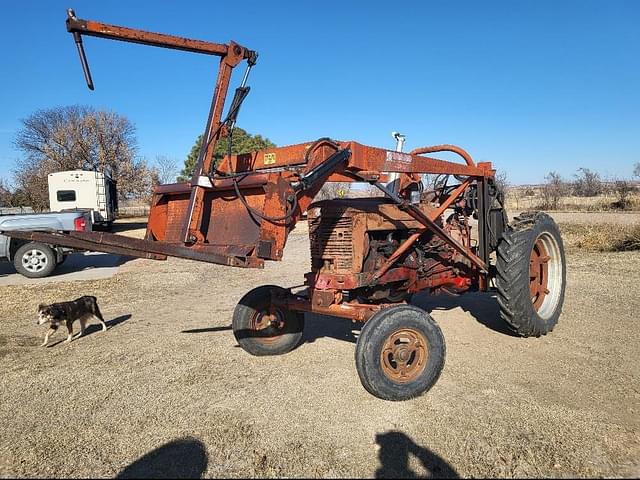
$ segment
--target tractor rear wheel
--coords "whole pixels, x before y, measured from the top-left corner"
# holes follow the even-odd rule
[[[234,335],[240,346],[249,353],[256,356],[277,355],[287,353],[296,347],[302,339],[304,326],[304,314],[272,306],[272,296],[284,296],[289,293],[282,287],[267,285],[255,288],[244,295],[234,310],[232,325]]]
[[[381,399],[396,401],[406,400],[420,395],[431,388],[439,377],[444,365],[446,353],[444,337],[439,327],[427,312],[411,305],[399,305],[380,310],[367,321],[362,329],[357,342],[355,355],[357,371],[363,386],[368,392]]]
[[[516,334],[526,337],[544,335],[552,331],[558,321],[564,301],[566,281],[566,268],[564,247],[559,229],[551,217],[541,211],[515,217],[513,224],[504,233],[497,250],[497,273],[496,277],[497,297],[502,317]]]

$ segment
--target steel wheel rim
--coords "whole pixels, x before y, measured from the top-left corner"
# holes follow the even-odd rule
[[[285,317],[281,310],[277,309],[271,314],[268,309],[264,309],[256,312],[252,317],[250,323],[250,329],[258,334],[255,336],[260,342],[268,344],[276,342],[282,336],[285,325]]]
[[[36,249],[31,249],[23,254],[21,259],[22,265],[25,269],[31,272],[36,273],[42,271],[46,267],[48,263],[48,259],[46,255],[41,251]]]
[[[551,234],[544,232],[537,238],[531,251],[529,272],[530,284],[530,294],[532,303],[534,309],[541,318],[546,319],[550,318],[553,314],[558,304],[562,290],[562,259],[559,246],[555,238]]]
[[[397,383],[406,383],[414,380],[423,372],[426,367],[428,356],[428,345],[426,337],[420,332],[414,329],[408,328],[404,328],[393,333],[386,339],[381,352],[380,357],[382,369],[384,373],[388,378]]]

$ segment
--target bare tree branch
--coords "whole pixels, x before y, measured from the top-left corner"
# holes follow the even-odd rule
[[[159,180],[161,184],[175,183],[176,177],[178,173],[178,163],[176,159],[169,157],[165,155],[157,155],[155,161],[155,165],[158,170]]]
[[[45,208],[48,204],[47,179],[48,174],[57,171],[79,169],[94,169],[108,172],[117,183],[121,198],[144,198],[149,195],[158,175],[144,160],[136,156],[136,138],[134,125],[125,117],[113,112],[96,110],[89,107],[76,105],[37,111],[22,121],[22,126],[15,139],[15,146],[24,153],[24,157],[16,163],[14,173],[17,185],[24,192],[35,209]]]

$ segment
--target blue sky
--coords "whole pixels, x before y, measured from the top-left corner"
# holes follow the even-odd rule
[[[21,119],[38,109],[78,103],[110,109],[129,117],[137,127],[139,153],[149,159],[163,154],[183,160],[204,126],[217,67],[217,58],[86,37],[85,47],[96,86],[94,93],[86,88],[72,38],[65,30],[66,7],[74,7],[77,17],[223,43],[233,40],[260,53],[249,82],[252,90],[241,111],[238,125],[250,132],[263,134],[280,146],[328,136],[393,149],[392,130],[407,134],[406,148],[450,142],[466,148],[476,160],[491,161],[506,172],[513,183],[536,183],[553,169],[570,178],[579,166],[599,170],[603,175],[629,177],[634,163],[640,160],[640,1],[426,1],[404,2],[375,1],[215,2],[30,0],[4,2],[0,38],[3,68],[0,78],[0,176],[7,177],[20,154],[12,144]],[[234,80],[238,83],[243,69],[238,67]]]

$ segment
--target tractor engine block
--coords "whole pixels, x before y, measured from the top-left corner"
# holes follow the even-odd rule
[[[465,278],[456,278],[470,276],[471,264],[466,258],[429,231],[425,232],[395,263],[392,278],[387,281],[383,279],[374,286],[370,286],[371,274],[383,266],[392,254],[409,236],[424,227],[416,220],[385,198],[369,198],[365,199],[339,199],[316,202],[308,208],[308,217],[312,270],[309,276],[317,289],[352,290],[371,300],[389,300],[397,297],[397,292],[409,290],[420,281],[435,278],[437,285],[446,284],[463,289],[469,285]],[[470,229],[465,216],[455,212],[444,223],[441,217],[435,221],[460,243],[470,248]],[[426,214],[432,213],[434,208],[431,203],[423,202],[418,207]]]

